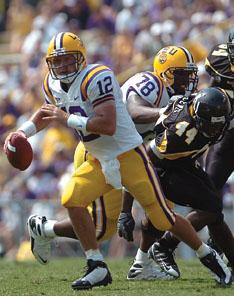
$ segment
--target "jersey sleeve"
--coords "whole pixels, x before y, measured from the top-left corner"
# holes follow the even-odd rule
[[[42,85],[44,95],[45,97],[45,102],[48,104],[55,104],[55,99],[50,89],[49,85],[49,81],[50,77],[49,72],[48,72],[45,77],[43,83],[43,87]]]
[[[135,75],[126,82],[127,86],[126,90],[125,88],[124,96],[125,96],[124,100],[128,101],[127,100],[129,96],[134,93],[141,97],[141,98],[149,103],[154,107],[158,107],[161,101],[164,88],[162,81],[156,76],[153,73],[149,72],[142,72]]]
[[[97,65],[87,72],[83,79],[81,83],[81,90],[82,100],[84,101],[89,100],[94,108],[99,105],[107,101],[114,101],[115,99],[115,89],[117,81],[116,80],[114,74],[108,67],[100,65]]]

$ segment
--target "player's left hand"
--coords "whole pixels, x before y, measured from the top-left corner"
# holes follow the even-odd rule
[[[70,115],[54,105],[50,104],[46,104],[42,106],[41,110],[43,115],[42,119],[43,121],[47,121],[49,123],[55,121],[62,123],[63,125],[67,125],[67,120],[69,116]]]
[[[128,241],[133,241],[133,231],[135,226],[135,222],[131,213],[121,212],[118,219],[117,228],[118,233],[120,237],[122,237]]]
[[[7,152],[9,143],[10,143],[12,137],[16,136],[17,135],[21,135],[21,136],[26,138],[25,134],[24,133],[24,132],[19,130],[19,131],[12,132],[7,136],[5,140],[3,149],[6,154]]]

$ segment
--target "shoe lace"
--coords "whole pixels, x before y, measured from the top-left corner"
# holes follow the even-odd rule
[[[174,251],[173,251],[170,249],[161,249],[159,250],[155,250],[155,255],[159,257],[163,258],[164,263],[168,265],[169,266],[176,266],[177,264],[175,263],[174,256]]]

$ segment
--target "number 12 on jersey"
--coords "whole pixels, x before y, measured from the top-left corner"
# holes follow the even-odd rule
[[[99,88],[99,95],[101,96],[105,94],[109,93],[113,91],[112,82],[112,80],[110,76],[105,77],[101,82],[101,80],[97,81],[97,84]]]

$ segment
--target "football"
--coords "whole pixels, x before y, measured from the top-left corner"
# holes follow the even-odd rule
[[[6,153],[8,160],[12,166],[22,171],[26,170],[30,165],[32,161],[33,157],[33,151],[31,146],[27,139],[23,136],[17,133],[14,133],[7,145]]]

